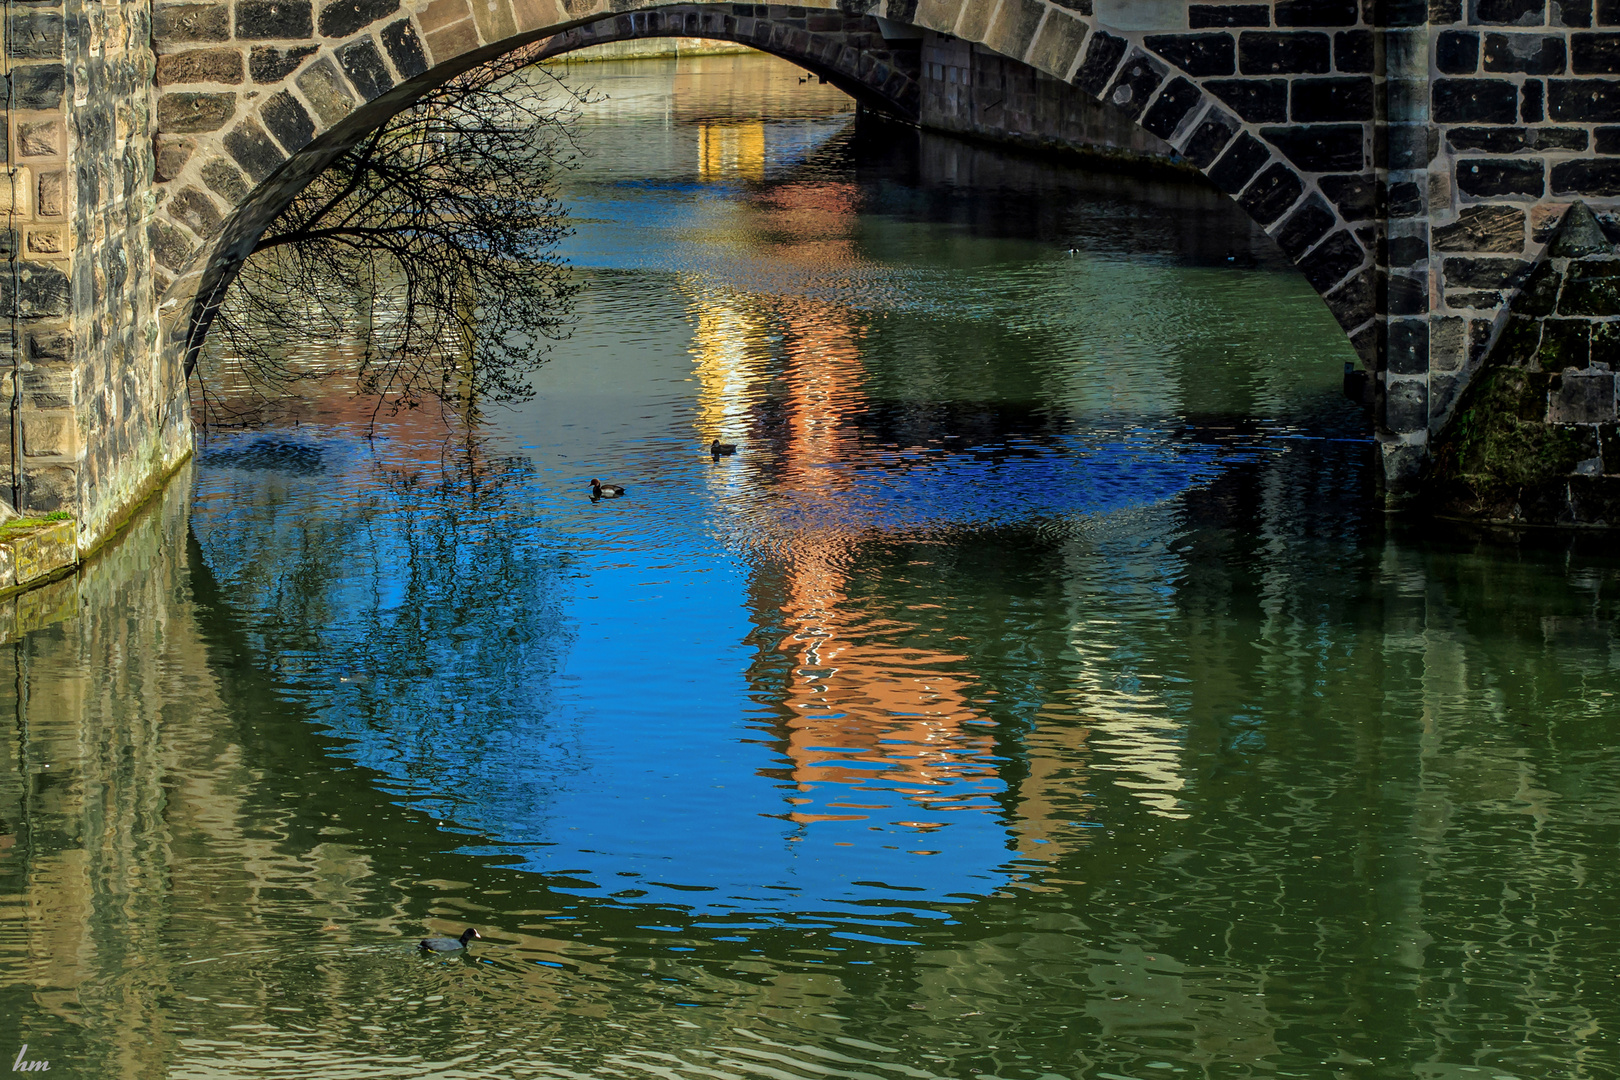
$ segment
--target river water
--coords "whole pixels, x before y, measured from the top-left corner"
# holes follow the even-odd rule
[[[1620,1076],[1620,773],[1615,768],[1619,566],[1600,543],[1408,533],[1376,513],[1367,418],[1338,391],[1349,349],[1322,304],[1235,210],[1197,185],[1090,174],[867,122],[831,90],[758,56],[578,66],[607,97],[584,125],[589,158],[566,182],[578,230],[567,253],[586,281],[575,322],[520,409],[492,413],[473,438],[422,412],[383,417],[369,439],[367,403],[331,400],[274,429],[217,438],[83,575],[27,600],[4,682],[14,704],[0,780],[0,1055],[81,1077],[638,1077],[689,1080],[1246,1077],[1592,1078]],[[484,935],[465,955],[420,957],[416,939],[472,926]],[[627,485],[625,499],[591,503],[590,478]]]

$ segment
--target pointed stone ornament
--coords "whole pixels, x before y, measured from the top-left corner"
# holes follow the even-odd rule
[[[1560,224],[1558,232],[1548,250],[1548,256],[1555,258],[1582,258],[1590,256],[1613,254],[1614,246],[1591,211],[1583,201],[1576,200],[1567,210]]]

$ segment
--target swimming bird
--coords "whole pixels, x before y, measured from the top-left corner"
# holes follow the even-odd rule
[[[468,927],[458,939],[433,937],[420,940],[419,949],[425,952],[453,952],[465,949],[471,939],[481,939],[481,935],[473,927]]]
[[[598,480],[593,478],[590,482],[591,486],[591,499],[595,500],[605,498],[609,499],[621,497],[625,494],[626,490],[623,486],[614,484],[601,484]]]
[[[710,450],[713,457],[717,459],[722,456],[735,454],[737,448],[737,444],[722,444],[717,439],[711,443]]]

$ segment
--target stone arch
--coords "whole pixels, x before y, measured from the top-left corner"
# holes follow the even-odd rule
[[[1186,5],[1168,14],[1151,4],[1156,30],[1119,29],[1106,22],[1130,22],[1134,0],[1098,0],[1100,17],[1089,0],[819,0],[798,4],[671,4],[644,0],[404,0],[331,0],[317,10],[312,0],[233,0],[232,4],[168,3],[155,7],[158,186],[165,194],[150,225],[166,351],[176,363],[200,348],[211,307],[263,229],[300,188],[344,148],[429,87],[507,51],[537,43],[552,55],[591,41],[674,34],[742,41],[827,73],[877,104],[905,114],[907,76],[845,35],[871,34],[860,22],[878,20],[979,44],[1105,102],[1163,141],[1238,203],[1279,243],[1325,300],[1361,355],[1374,362],[1383,339],[1375,313],[1372,32],[1351,0],[1281,0],[1253,5]],[[1290,29],[1241,32],[1233,27],[1273,25]]]

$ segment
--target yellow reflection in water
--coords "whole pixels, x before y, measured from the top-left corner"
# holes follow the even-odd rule
[[[736,123],[709,122],[698,124],[699,179],[706,181],[740,179],[757,181],[763,179],[765,167],[765,128],[761,121],[744,121]]]

